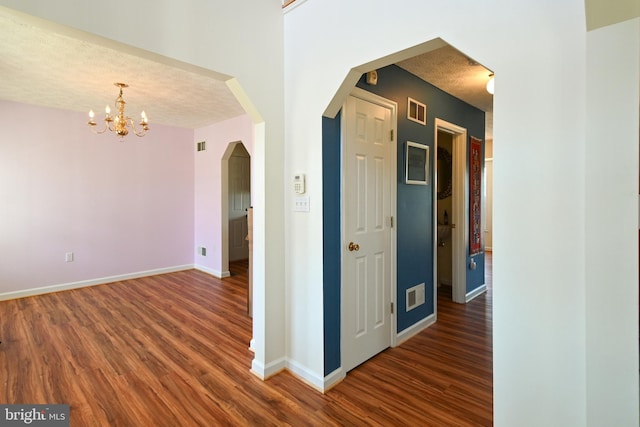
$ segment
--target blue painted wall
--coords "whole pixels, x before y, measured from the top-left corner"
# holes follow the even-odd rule
[[[358,83],[358,87],[398,103],[398,136],[397,217],[397,332],[401,331],[434,313],[433,288],[433,238],[433,186],[410,185],[404,184],[405,160],[404,152],[406,140],[430,146],[430,182],[434,183],[434,123],[436,117],[466,128],[469,136],[474,136],[484,140],[485,128],[485,116],[483,112],[440,90],[396,66],[392,65],[378,70],[378,84],[374,86],[367,85],[363,77]],[[340,172],[341,143],[340,138],[340,117],[334,119],[323,118],[324,281],[324,312],[325,376],[340,367]],[[427,105],[427,126],[407,120],[407,100],[408,96]],[[473,256],[477,266],[476,270],[467,269],[467,293],[484,284],[484,254]],[[425,282],[426,303],[406,313],[406,289]],[[467,257],[468,266],[472,257]]]
[[[341,200],[341,176],[340,172],[341,156],[341,113],[338,113],[336,119],[322,118],[323,146],[323,228],[324,232],[323,241],[323,275],[324,285],[323,289],[324,331],[324,356],[325,376],[341,366],[340,335],[341,321],[340,317],[341,299],[341,214],[340,210]]]

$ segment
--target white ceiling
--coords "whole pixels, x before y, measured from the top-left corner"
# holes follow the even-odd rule
[[[46,21],[2,7],[0,9],[0,99],[81,112],[95,111],[98,122],[107,104],[112,106],[118,90],[112,83],[123,82],[130,86],[124,90],[127,114],[137,120],[142,109],[146,111],[152,129],[154,123],[194,129],[241,115],[244,111],[226,84],[231,77],[105,39],[98,36]],[[449,45],[399,63],[399,66],[466,102],[486,112],[488,117],[487,138],[491,136],[492,97],[484,90],[490,72]]]
[[[124,91],[127,114],[137,120],[142,109],[146,111],[151,127],[156,123],[187,128],[197,128],[241,115],[244,111],[225,83],[227,76],[185,64],[85,33],[37,19],[5,8],[0,9],[0,99],[69,110],[87,112],[93,108],[97,119],[102,118],[106,104],[112,105],[119,91],[112,83],[123,82],[130,85]]]

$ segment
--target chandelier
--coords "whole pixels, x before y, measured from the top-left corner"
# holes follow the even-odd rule
[[[123,89],[129,86],[124,83],[114,83],[115,86],[119,87],[119,94],[115,101],[115,107],[117,112],[114,117],[111,114],[111,109],[109,105],[106,106],[105,111],[106,115],[104,119],[105,125],[103,129],[99,131],[96,130],[96,123],[94,120],[95,113],[90,109],[89,116],[89,120],[88,124],[93,132],[97,134],[105,133],[107,129],[112,132],[115,132],[121,139],[128,135],[130,129],[137,137],[143,137],[149,129],[147,116],[143,110],[141,113],[141,119],[139,124],[140,128],[136,128],[136,124],[133,119],[125,115],[124,109],[126,103],[123,98]]]

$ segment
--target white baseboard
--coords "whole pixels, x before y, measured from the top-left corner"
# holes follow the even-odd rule
[[[196,264],[194,268],[200,271],[204,272],[213,276],[217,278],[223,278],[230,277],[230,272],[228,271],[224,271],[224,272],[217,270],[212,269],[208,267],[202,265]]]
[[[396,337],[396,347],[419,333],[423,330],[435,323],[436,319],[436,314],[432,314],[411,326],[398,333]]]
[[[340,367],[328,375],[324,378],[324,382],[323,393],[326,392],[346,378],[346,374],[341,367]]]
[[[258,377],[263,380],[265,380],[287,368],[287,359],[284,357],[282,357],[271,362],[266,365],[259,361],[254,358],[252,362],[251,372]]]
[[[318,391],[323,393],[325,389],[324,378],[318,376],[307,368],[296,362],[288,359],[287,368],[290,372],[309,385],[314,388]]]
[[[70,283],[47,286],[3,293],[0,294],[0,301],[39,295],[73,289],[115,282],[168,273],[193,269],[194,265],[184,265],[171,267],[118,275],[80,281]]]
[[[481,286],[466,294],[466,299],[465,299],[467,303],[469,302],[480,295],[486,292],[487,289],[486,284],[481,285]]]
[[[266,365],[254,358],[252,362],[251,372],[259,378],[265,380],[285,370],[289,371],[293,375],[318,391],[322,393],[327,389],[327,379],[329,379],[331,384],[335,383],[344,378],[344,374],[339,378],[332,378],[333,372],[328,378],[323,378],[317,375],[306,367],[293,360],[282,357]]]

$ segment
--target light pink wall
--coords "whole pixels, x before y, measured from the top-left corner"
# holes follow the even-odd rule
[[[123,143],[113,135],[93,135],[86,125],[87,118],[85,114],[0,101],[0,127],[3,131],[0,140],[0,293],[16,291],[193,264],[193,248],[194,164],[192,147],[193,131],[151,124],[149,134],[143,138],[129,135]],[[74,252],[75,261],[65,262],[65,252]]]
[[[194,131],[194,138],[195,142],[206,141],[206,151],[195,153],[195,247],[207,247],[207,256],[202,256],[195,253],[195,263],[197,267],[218,276],[224,273],[222,265],[222,211],[221,160],[229,144],[239,141],[243,143],[249,154],[253,155],[253,126],[249,116],[244,115],[203,128]]]

